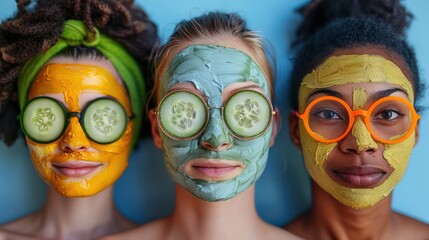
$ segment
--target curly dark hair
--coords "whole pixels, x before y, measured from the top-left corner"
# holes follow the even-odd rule
[[[146,89],[150,89],[153,84],[151,57],[152,53],[159,43],[156,26],[144,11],[133,4],[134,0],[36,0],[33,5],[31,0],[17,0],[17,11],[15,16],[2,22],[0,26],[0,50],[1,54],[0,63],[0,137],[7,145],[11,145],[16,140],[19,130],[19,122],[15,120],[19,112],[17,93],[17,80],[19,72],[23,65],[33,57],[46,51],[56,43],[62,33],[64,22],[69,19],[82,20],[91,32],[95,32],[94,28],[121,43],[136,60],[139,64],[146,82]],[[81,55],[90,55],[97,56],[101,54],[95,49],[90,49],[83,47],[75,47],[60,54],[77,58]],[[143,136],[148,133],[149,128],[147,122],[142,126]]]
[[[298,109],[298,89],[304,76],[319,65],[337,49],[352,48],[364,46],[374,46],[382,48],[397,54],[406,64],[412,74],[412,81],[414,88],[416,101],[420,99],[421,95],[424,90],[424,85],[420,79],[417,62],[414,51],[405,38],[405,33],[413,16],[400,4],[400,0],[314,0],[297,10],[304,18],[296,33],[296,39],[292,44],[296,49],[294,64],[291,76],[289,90],[290,104],[293,109]]]

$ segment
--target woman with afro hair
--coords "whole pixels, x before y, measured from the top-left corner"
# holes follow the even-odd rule
[[[312,179],[312,205],[311,209],[286,226],[286,229],[306,239],[429,239],[429,225],[392,210],[392,192],[404,175],[412,150],[419,137],[418,122],[421,117],[416,103],[420,98],[424,88],[420,78],[413,49],[406,42],[404,33],[409,24],[411,14],[401,5],[399,0],[314,0],[298,10],[305,17],[298,30],[295,45],[297,49],[291,78],[290,93],[290,101],[293,111],[290,116],[290,131],[293,142],[302,152],[306,167]]]

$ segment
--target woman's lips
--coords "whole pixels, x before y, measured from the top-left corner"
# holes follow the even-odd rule
[[[101,166],[102,166],[102,163],[95,162],[79,161],[68,161],[70,162],[62,163],[52,163],[52,166],[60,173],[65,176],[70,177],[82,177],[89,174],[94,172],[96,170]]]
[[[215,182],[228,180],[234,178],[241,173],[244,167],[243,163],[238,161],[211,159],[195,159],[188,162],[184,165],[184,173],[194,179],[198,179],[205,180],[211,182]]]
[[[375,187],[383,182],[386,171],[376,167],[370,166],[352,166],[350,167],[344,167],[332,170],[334,177],[338,179],[345,184],[341,184],[349,187],[362,188]]]

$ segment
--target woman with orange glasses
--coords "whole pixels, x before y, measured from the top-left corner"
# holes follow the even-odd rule
[[[290,131],[293,142],[302,152],[306,167],[312,179],[312,196],[313,204],[310,210],[286,226],[286,229],[306,239],[429,239],[429,226],[416,220],[393,211],[391,207],[392,191],[404,175],[413,148],[418,138],[418,123],[420,116],[414,108],[415,100],[419,99],[423,87],[419,77],[416,60],[412,49],[403,39],[402,34],[408,24],[409,14],[398,0],[384,1],[361,1],[345,0],[341,1],[315,0],[300,9],[304,16],[304,21],[298,30],[298,39],[295,44],[302,42],[297,51],[291,81],[290,93],[293,112],[290,116]]]
[[[346,137],[349,133],[357,119],[358,115],[362,117],[366,127],[372,137],[373,138],[383,143],[392,144],[400,143],[413,134],[420,116],[409,101],[401,97],[395,96],[389,96],[380,98],[369,106],[367,110],[360,109],[352,110],[347,102],[337,97],[327,95],[314,99],[305,109],[304,113],[294,112],[295,115],[301,119],[306,130],[311,137],[320,142],[325,143],[332,143],[340,141]]]

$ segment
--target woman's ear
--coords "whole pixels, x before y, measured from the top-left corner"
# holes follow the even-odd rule
[[[419,139],[419,125],[420,121],[418,121],[416,126],[415,129],[415,140],[414,147],[416,145]]]
[[[274,144],[275,140],[275,138],[280,130],[281,124],[281,119],[280,112],[277,107],[276,109],[275,107],[275,114],[273,116],[273,128],[272,133],[270,139],[270,147]]]
[[[289,115],[289,130],[290,136],[294,145],[299,149],[302,149],[300,137],[299,126],[299,119],[292,111]]]
[[[159,131],[157,121],[157,117],[154,109],[151,109],[149,112],[149,118],[151,125],[151,130],[152,136],[155,146],[156,146],[161,149],[162,147],[162,142]]]

